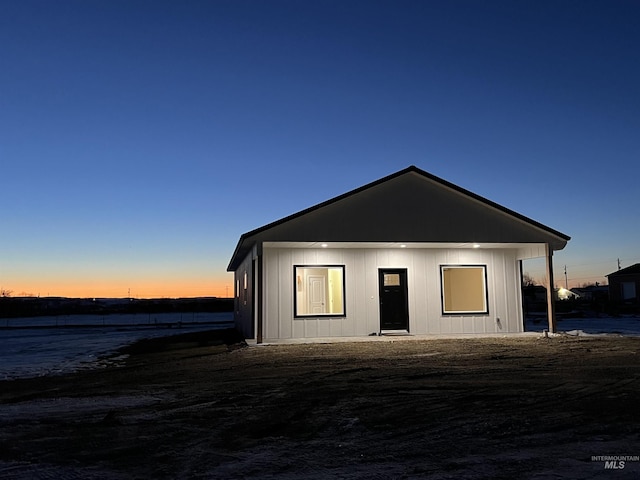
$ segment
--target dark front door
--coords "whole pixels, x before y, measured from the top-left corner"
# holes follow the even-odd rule
[[[407,283],[407,269],[379,269],[379,288],[380,310],[380,330],[409,330],[409,325]]]

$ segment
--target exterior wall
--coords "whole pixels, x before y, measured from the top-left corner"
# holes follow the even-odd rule
[[[243,261],[234,273],[234,318],[236,329],[241,332],[244,337],[248,339],[255,339],[254,302],[255,298],[254,294],[255,288],[255,283],[253,265],[253,251],[243,259]]]
[[[264,340],[299,338],[365,336],[380,330],[378,268],[407,268],[409,314],[409,331],[415,334],[515,333],[523,331],[522,304],[519,264],[515,250],[471,249],[294,249],[265,247],[263,251],[264,271],[263,276]],[[293,265],[345,265],[346,317],[294,318],[294,294]],[[442,315],[440,266],[444,264],[481,264],[487,266],[488,315]]]
[[[640,303],[640,275],[636,274],[612,274],[608,276],[609,284],[609,297],[612,302],[617,303],[621,303],[636,304]],[[629,294],[629,287],[626,287],[628,291],[624,292],[623,284],[633,284],[632,290],[634,290],[635,296],[632,298],[625,298],[625,293]]]

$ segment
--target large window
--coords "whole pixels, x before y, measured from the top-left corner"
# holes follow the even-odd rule
[[[345,277],[344,266],[313,266],[303,265],[294,267],[294,308],[296,317],[319,316],[345,316],[345,300],[344,289]]]
[[[471,266],[463,265],[441,265],[441,272],[442,296],[442,308],[443,314],[488,314],[486,279],[486,266],[482,265],[475,265]]]

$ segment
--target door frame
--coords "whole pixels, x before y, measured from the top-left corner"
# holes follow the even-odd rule
[[[379,332],[381,335],[383,331],[387,332],[391,332],[395,331],[400,332],[410,332],[410,320],[408,300],[408,269],[405,267],[378,267],[378,290],[379,312]],[[393,330],[387,330],[382,328],[382,296],[384,284],[384,275],[387,273],[400,273],[400,286],[404,295],[404,308],[406,329],[404,328]]]

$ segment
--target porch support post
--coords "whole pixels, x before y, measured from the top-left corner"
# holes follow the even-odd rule
[[[547,301],[548,323],[550,333],[556,333],[555,300],[553,266],[553,251],[548,243],[545,246],[547,282],[546,286],[547,296]]]
[[[522,332],[526,331],[526,319],[527,313],[525,304],[524,299],[524,279],[523,264],[523,260],[518,260],[518,272],[519,280],[518,297],[517,297],[520,304],[521,318],[520,327]]]

